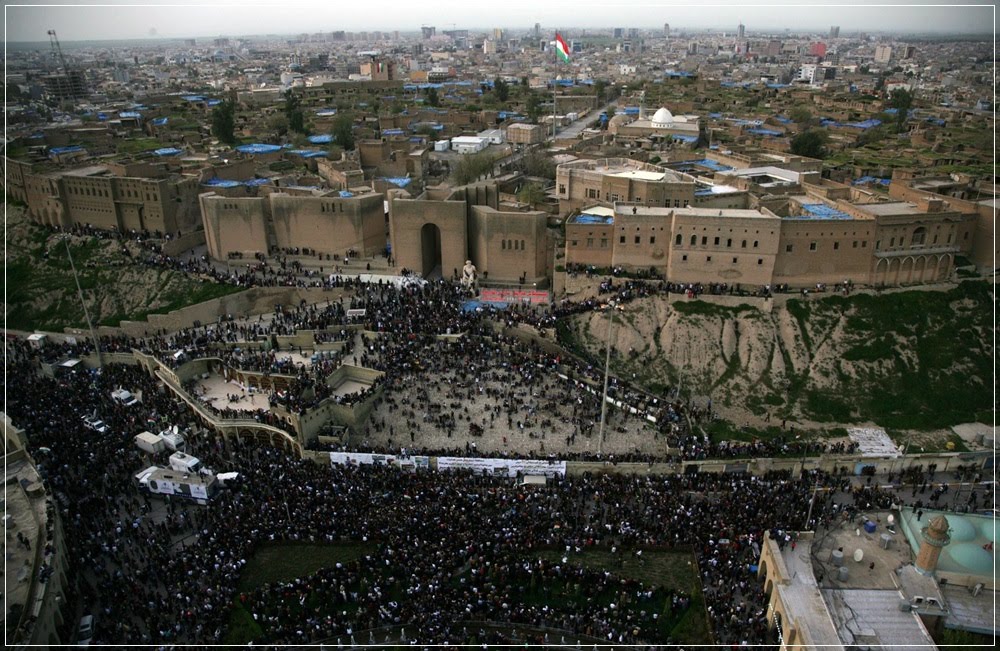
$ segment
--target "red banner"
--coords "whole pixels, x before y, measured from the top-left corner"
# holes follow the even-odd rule
[[[499,289],[482,289],[478,298],[481,301],[487,303],[514,303],[547,304],[551,302],[549,291],[541,290]]]

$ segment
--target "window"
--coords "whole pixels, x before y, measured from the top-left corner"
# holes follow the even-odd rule
[[[651,236],[650,239],[650,245],[655,244],[655,236]]]
[[[967,230],[964,234],[963,240],[965,240],[967,241],[969,237],[969,233]]]
[[[720,244],[720,239],[719,237],[715,237],[714,240],[714,245],[717,246]]]
[[[793,245],[791,244],[787,244],[786,247],[786,253],[791,253],[793,250]]]
[[[911,240],[913,245],[922,245],[925,243],[926,235],[926,228],[922,227],[918,227],[918,228],[914,230]]]
[[[682,261],[686,262],[688,258],[688,257],[686,254],[682,256]]]
[[[695,246],[697,243],[697,237],[696,235],[692,235],[690,239],[690,244],[691,246]]]
[[[560,184],[559,187],[559,191],[558,189],[559,194],[565,194],[566,192],[566,188],[565,184]],[[588,192],[588,197],[589,195],[589,190]]]
[[[876,240],[876,250],[880,250],[881,240],[878,240],[877,242]]]
[[[839,250],[839,242],[834,242],[833,247],[834,250]]]
[[[578,243],[578,241],[576,240],[572,240],[571,242],[571,246],[573,247],[577,247]]]
[[[606,238],[602,238],[601,241],[601,247],[603,248],[607,248],[608,244],[608,239]]]
[[[685,207],[685,208],[689,206],[689,200],[684,199],[686,200],[683,201],[683,207]]]
[[[587,198],[595,199],[599,198],[599,190],[590,188],[588,188],[586,192]],[[559,192],[563,192],[562,190]]]
[[[525,240],[520,240],[520,250],[525,250]]]
[[[612,193],[610,196],[610,201],[612,202],[616,202],[620,201],[620,197],[621,196],[616,193]]]
[[[702,243],[701,241],[702,246],[706,246],[707,244],[707,236],[703,236],[702,239]],[[716,243],[718,243],[717,241]]]
[[[890,248],[894,246],[895,246],[895,237],[892,237],[890,241]]]
[[[679,247],[682,243],[682,234],[677,234],[675,240],[675,245]]]
[[[706,258],[706,262],[711,262],[712,260],[712,256],[707,256]]]
[[[760,242],[755,240],[754,242],[753,240],[753,248],[758,248],[759,243]]]
[[[732,246],[732,239],[730,238],[727,239],[727,245],[726,243],[727,248],[731,248]]]
[[[587,238],[587,246],[588,248],[592,248],[594,244],[594,239],[592,238]]]
[[[936,244],[938,241],[938,236],[939,235],[935,234],[933,239],[933,243]]]
[[[638,245],[639,243],[640,245],[640,239],[641,239],[639,235],[636,235],[634,239],[634,243]]]
[[[867,243],[866,241],[862,241],[861,243],[861,247],[863,248],[867,248]]]
[[[858,241],[853,241],[852,248],[858,248]]]
[[[676,207],[680,207],[681,203],[679,199],[674,199],[673,203],[673,207],[678,208]]]
[[[950,244],[952,241],[952,235],[950,232],[947,239],[947,243]]]
[[[817,243],[815,242],[811,242],[809,247],[810,251],[816,251],[817,249]]]
[[[501,240],[501,246],[502,250],[506,250],[506,240]]]
[[[733,264],[737,264],[738,260],[737,256],[732,259]]]
[[[759,266],[763,264],[763,260],[762,258],[758,258],[757,263]]]
[[[747,240],[742,240],[741,247],[742,248],[744,249],[747,248]]]
[[[619,239],[619,243],[621,244],[625,244],[625,236],[623,235],[621,235]]]

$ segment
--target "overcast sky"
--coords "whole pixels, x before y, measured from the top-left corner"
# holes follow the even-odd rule
[[[715,27],[732,31],[742,21],[751,33],[757,28],[825,29],[838,24],[842,30],[982,33],[994,32],[994,8],[982,2],[968,2],[979,6],[919,6],[934,4],[927,2],[891,7],[851,0],[852,4],[774,2],[753,6],[731,0],[716,0],[676,7],[663,2],[606,0],[602,2],[557,0],[418,0],[400,1],[326,0],[321,2],[249,0],[218,0],[209,4],[195,0],[179,0],[189,6],[122,6],[140,4],[134,0],[98,0],[94,3],[113,6],[85,6],[65,0],[54,2],[79,6],[45,6],[36,0],[10,0],[27,6],[6,6],[6,41],[47,41],[47,31],[55,28],[61,41],[312,33],[334,31],[388,30],[417,31],[422,24],[434,25],[440,30],[502,27],[519,30],[540,22],[544,29],[631,27],[654,28],[670,22],[672,29]]]

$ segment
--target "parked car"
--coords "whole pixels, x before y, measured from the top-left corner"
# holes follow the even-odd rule
[[[77,646],[89,646],[93,637],[94,625],[94,615],[86,615],[80,619],[77,635]]]

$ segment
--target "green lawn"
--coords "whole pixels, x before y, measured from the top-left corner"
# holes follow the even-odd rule
[[[375,545],[369,543],[352,542],[326,545],[299,543],[281,543],[265,545],[257,550],[244,569],[238,587],[239,591],[249,591],[270,583],[288,581],[298,577],[308,576],[324,568],[354,561],[375,550]]]
[[[588,550],[582,553],[570,555],[568,562],[591,569],[611,572],[626,578],[637,580],[648,586],[682,591],[691,596],[691,606],[679,616],[665,616],[663,633],[678,644],[706,644],[711,642],[710,627],[701,588],[696,559],[692,552],[674,551],[643,551],[641,564],[633,552],[626,552],[620,561],[607,550]],[[561,552],[545,550],[537,553],[541,558],[559,562],[566,555]]]

